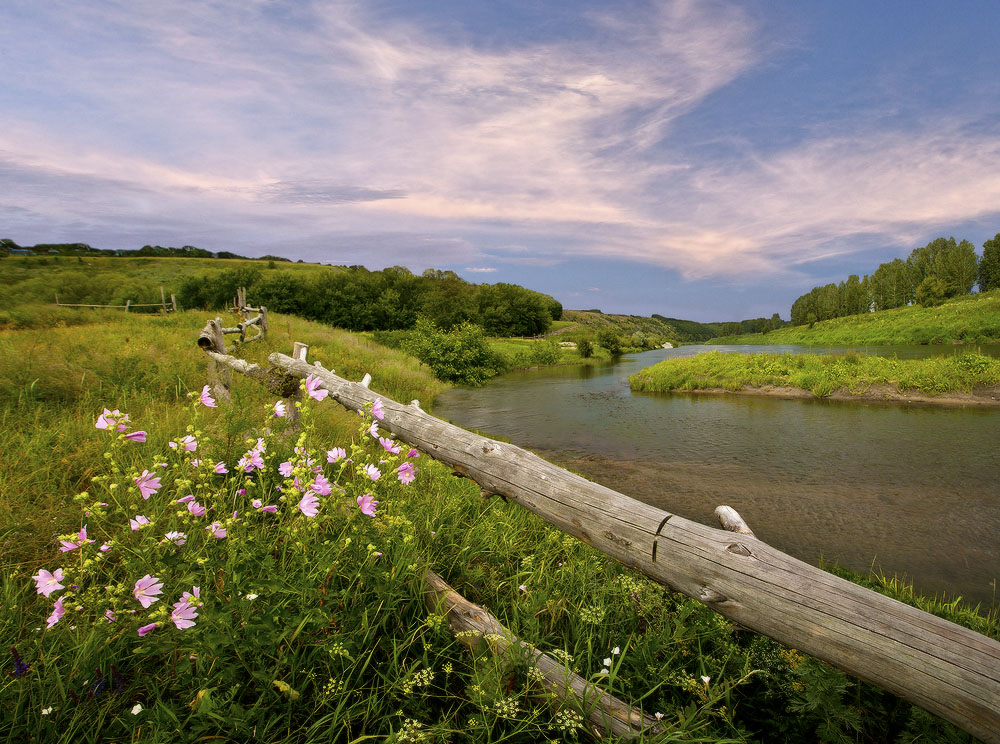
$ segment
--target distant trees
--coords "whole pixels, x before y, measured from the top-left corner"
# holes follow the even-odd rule
[[[978,272],[978,280],[980,291],[988,291],[1000,288],[1000,232],[997,236],[983,243],[983,253],[979,263]]]
[[[833,318],[902,307],[915,302],[919,304],[939,304],[949,298],[969,293],[978,281],[981,292],[1000,286],[1000,233],[993,239],[984,243],[983,257],[978,262],[974,246],[967,239],[957,243],[955,238],[937,238],[926,245],[913,250],[905,261],[899,258],[882,264],[869,276],[852,275],[844,282],[814,288],[794,302],[791,309],[791,322],[800,325]]]

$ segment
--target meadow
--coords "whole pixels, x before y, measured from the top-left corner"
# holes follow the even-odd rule
[[[820,321],[811,326],[788,326],[762,334],[748,334],[715,338],[708,342],[714,344],[795,344],[829,346],[865,346],[940,344],[979,344],[1000,342],[1000,289],[985,293],[959,296],[935,307],[922,307],[917,305]]]
[[[904,360],[848,352],[844,354],[785,354],[763,353],[743,354],[712,351],[691,357],[664,360],[629,377],[632,390],[647,392],[685,391],[715,389],[738,391],[749,388],[791,387],[806,390],[819,398],[840,391],[861,398],[875,387],[882,396],[881,385],[900,394],[913,391],[932,396],[946,396],[951,393],[972,393],[978,390],[1000,386],[1000,360],[970,351],[959,355]]]
[[[423,572],[433,568],[470,600],[485,605],[519,636],[561,660],[566,666],[661,720],[664,730],[647,741],[970,741],[968,736],[917,708],[752,632],[734,626],[699,603],[654,584],[499,498],[483,499],[477,486],[405,445],[377,438],[377,411],[358,414],[305,394],[298,428],[263,386],[234,374],[231,405],[208,397],[205,359],[194,342],[206,313],[146,316],[77,310],[67,322],[53,314],[0,333],[0,570],[0,624],[7,646],[0,692],[0,741],[526,742],[590,738],[579,708],[554,704],[521,658],[493,656],[487,639],[472,655],[448,631],[445,619],[424,603]],[[350,380],[371,372],[373,391],[400,401],[419,399],[428,410],[443,385],[417,360],[357,335],[274,313],[267,340],[245,346],[239,355],[257,363],[299,341],[310,344],[309,357]],[[997,639],[1000,622],[954,600],[923,598],[889,577],[852,578]]]

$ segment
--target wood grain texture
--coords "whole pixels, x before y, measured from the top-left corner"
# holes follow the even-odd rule
[[[827,662],[933,712],[987,742],[1000,742],[1000,643],[815,568],[750,537],[702,525],[635,500],[569,472],[519,447],[479,436],[432,417],[414,405],[405,405],[284,354],[271,354],[270,363],[293,376],[315,375],[338,403],[353,411],[380,397],[386,414],[380,425],[394,435],[477,482],[486,492],[501,494],[550,523],[673,590],[684,593],[738,623]]]
[[[666,729],[653,717],[646,715],[574,673],[564,664],[538,650],[533,646],[520,640],[495,617],[482,607],[467,600],[432,570],[424,576],[426,602],[431,610],[447,617],[452,631],[464,645],[474,648],[485,639],[496,655],[515,655],[537,669],[548,692],[565,706],[582,712],[598,736],[610,734],[625,738],[662,732]]]

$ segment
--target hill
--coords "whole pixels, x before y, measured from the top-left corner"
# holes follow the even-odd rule
[[[794,344],[828,346],[863,346],[1000,343],[1000,289],[989,292],[957,297],[935,307],[909,306],[859,315],[852,315],[818,322],[813,325],[787,326],[767,333],[724,336],[711,339],[712,344]]]

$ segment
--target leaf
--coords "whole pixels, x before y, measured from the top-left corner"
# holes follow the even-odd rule
[[[291,700],[294,701],[299,698],[300,694],[289,685],[281,680],[274,680],[273,685],[283,694]]]

